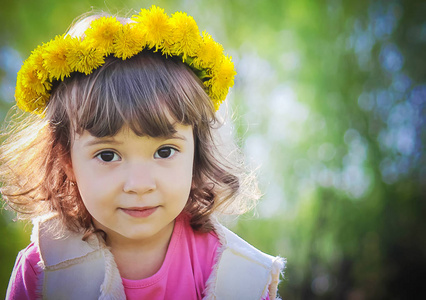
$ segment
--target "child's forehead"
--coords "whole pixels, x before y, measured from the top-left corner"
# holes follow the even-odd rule
[[[146,137],[144,138],[151,139],[181,139],[186,140],[188,135],[192,136],[193,132],[193,127],[190,125],[186,125],[173,121],[175,122],[171,122],[172,125],[174,130],[169,132],[167,135],[158,136],[140,135],[132,130],[129,126],[125,125],[119,130],[115,136],[118,136],[124,138],[131,136]]]
[[[75,133],[73,139],[74,140],[84,140],[90,144],[94,144],[102,142],[123,143],[131,138],[137,138],[149,140],[165,140],[174,139],[178,140],[187,141],[193,138],[193,127],[190,125],[186,125],[176,122],[172,123],[174,129],[175,130],[166,135],[158,136],[141,135],[135,132],[127,125],[123,125],[117,133],[113,135],[109,136],[105,136],[99,137],[92,134],[88,130],[84,130],[80,133]]]

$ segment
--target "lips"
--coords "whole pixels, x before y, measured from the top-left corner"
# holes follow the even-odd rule
[[[132,217],[139,218],[144,218],[148,217],[154,213],[158,208],[158,206],[154,206],[156,207],[138,207],[124,208],[120,208],[123,212]]]

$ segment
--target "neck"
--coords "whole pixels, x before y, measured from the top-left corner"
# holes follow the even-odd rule
[[[121,276],[127,279],[135,280],[147,278],[153,276],[161,267],[164,261],[166,255],[173,231],[175,222],[174,221],[153,236],[139,240],[128,239],[120,235],[115,234],[111,232],[106,232],[107,236],[106,243],[110,248],[113,255]]]

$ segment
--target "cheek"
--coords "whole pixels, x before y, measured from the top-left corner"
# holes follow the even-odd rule
[[[84,178],[78,178],[81,179],[77,181],[77,185],[80,196],[83,203],[89,211],[90,213],[91,211],[91,206],[96,203],[96,199],[93,197],[92,193],[93,189],[88,187],[87,185],[87,181],[84,180]]]
[[[183,197],[188,197],[192,184],[192,177],[193,173],[192,166],[192,161],[188,161],[183,164],[179,166],[181,167],[176,167],[172,169],[169,169],[164,172],[166,178],[164,178],[165,180],[163,181],[169,188],[170,193],[179,193]]]
[[[80,196],[86,208],[90,211],[91,206],[95,205],[103,199],[109,185],[103,184],[101,180],[97,180],[99,177],[94,174],[90,172],[90,168],[85,167],[81,168],[76,168],[74,172],[75,178]]]
[[[182,173],[180,176],[183,178],[181,179],[191,186],[192,185],[193,167],[193,157],[189,158],[188,158],[184,168],[182,168]]]
[[[186,189],[187,186],[191,186],[192,182],[192,169],[182,169],[184,168],[180,169],[168,170],[165,175],[166,177],[164,181],[165,182],[167,182],[169,186],[173,186],[177,189],[182,189],[182,190]]]

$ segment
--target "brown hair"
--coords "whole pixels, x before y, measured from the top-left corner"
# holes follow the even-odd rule
[[[169,117],[180,124],[192,126],[195,144],[195,151],[192,189],[184,211],[190,213],[192,226],[195,230],[208,231],[212,229],[210,217],[215,210],[239,214],[245,212],[258,199],[258,195],[254,178],[242,169],[241,165],[221,154],[214,133],[219,124],[215,114],[212,102],[206,93],[201,82],[190,68],[178,59],[165,56],[145,49],[143,52],[125,61],[111,56],[107,58],[105,64],[89,75],[77,73],[54,85],[44,118],[25,115],[14,122],[20,124],[14,129],[5,128],[11,133],[0,149],[0,179],[3,184],[1,191],[6,202],[17,211],[21,218],[29,218],[49,212],[56,212],[68,229],[75,231],[83,230],[87,232],[93,230],[91,218],[82,201],[77,188],[67,175],[66,166],[70,164],[70,147],[74,133],[79,134],[86,130],[96,137],[114,136],[123,126],[129,126],[138,136],[164,137],[172,135],[175,131]]]

